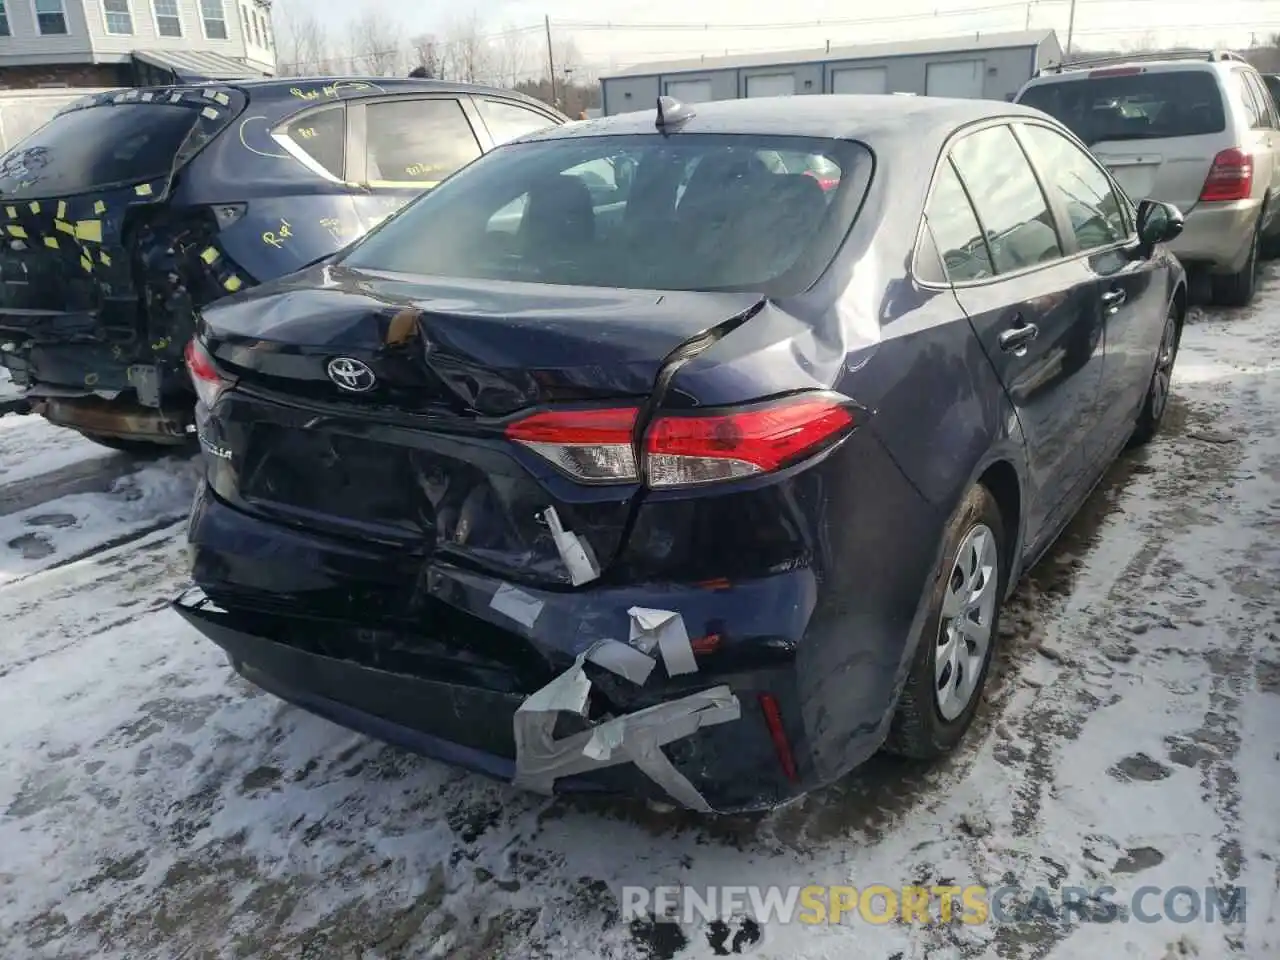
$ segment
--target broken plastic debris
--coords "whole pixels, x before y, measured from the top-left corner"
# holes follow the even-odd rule
[[[547,522],[560,555],[570,575],[571,584],[578,586],[598,578],[601,574],[598,565],[585,544],[573,533],[564,529],[555,507],[553,506],[547,509],[543,515]]]
[[[543,608],[543,602],[529,594],[509,584],[503,584],[496,592],[490,603],[491,608],[528,628],[532,629]]]
[[[586,653],[587,660],[638,685],[644,685],[656,664],[655,660],[635,648],[615,640],[605,639],[594,644]]]
[[[674,676],[697,672],[698,668],[682,617],[679,612],[638,607],[632,607],[628,612],[631,618],[630,643],[648,654],[656,648],[660,651],[669,676]]]
[[[725,685],[594,724],[591,729],[556,739],[553,733],[559,711],[584,716],[590,683],[582,667],[587,654],[582,654],[571,667],[525,700],[514,714],[514,733],[517,751],[515,785],[550,795],[556,779],[631,761],[676,800],[691,809],[710,812],[710,804],[660,750],[663,745],[691,735],[700,728],[738,720],[742,712],[738,699]]]

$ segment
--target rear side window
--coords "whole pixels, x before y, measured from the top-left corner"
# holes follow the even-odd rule
[[[555,125],[546,116],[521,106],[475,97],[474,101],[495,144],[501,144],[525,135]]]
[[[64,196],[154,179],[170,174],[176,157],[198,116],[197,111],[179,106],[151,104],[121,104],[76,110],[57,116],[17,148],[0,159],[0,194],[5,198]]]
[[[1042,110],[1059,120],[1089,146],[1104,141],[1150,139],[1194,136],[1222,132],[1226,126],[1223,97],[1213,73],[1202,70],[1176,70],[1171,71],[1124,73],[1097,71],[1086,79],[1071,78],[1034,85],[1023,91],[1018,102]]]
[[[946,279],[954,283],[986,278],[993,274],[989,249],[969,200],[951,162],[947,160],[941,165],[926,211],[926,221],[942,261]],[[937,280],[932,264],[923,262],[924,252],[920,266],[921,280]]]
[[[316,163],[336,179],[343,179],[344,172],[345,138],[345,108],[341,105],[334,105],[303,115],[288,122],[280,128],[279,133],[287,137]]]
[[[410,183],[434,185],[480,155],[480,147],[459,102],[452,99],[402,99],[368,104],[367,108],[366,131],[366,175],[371,182]]]
[[[367,236],[345,259],[353,267],[432,276],[639,289],[759,291],[766,295],[783,295],[808,288],[831,262],[861,203],[871,176],[872,155],[855,142],[820,139],[699,134],[668,138],[652,135],[553,139],[511,144],[495,150]],[[769,162],[779,157],[818,158],[814,165],[829,177],[825,187],[817,177]]]
[[[1048,205],[1023,151],[1007,125],[984,129],[965,137],[954,145],[951,156],[974,204],[988,243],[996,272],[1006,273],[1060,258],[1062,249]]]

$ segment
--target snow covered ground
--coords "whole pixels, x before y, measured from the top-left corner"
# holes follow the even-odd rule
[[[1001,657],[989,703],[962,752],[932,769],[880,757],[834,787],[766,817],[705,819],[617,802],[546,800],[385,747],[277,702],[232,676],[219,654],[163,606],[184,579],[181,514],[194,483],[191,465],[172,459],[132,470],[103,492],[57,497],[0,515],[0,958],[353,957],[708,957],[733,950],[768,958],[1146,958],[1280,957],[1280,415],[1280,284],[1273,266],[1265,294],[1250,311],[1195,311],[1185,335],[1166,432],[1150,449],[1119,462],[1058,547],[1024,584],[1006,616]],[[1143,887],[1244,886],[1247,914],[1228,922],[1051,922],[1041,916],[985,924],[713,925],[620,921],[623,885],[951,885],[1114,888],[1121,903]],[[32,418],[0,420],[0,468],[33,476],[98,452]]]

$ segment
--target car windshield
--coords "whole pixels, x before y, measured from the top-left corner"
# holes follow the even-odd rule
[[[1067,74],[1063,79],[1029,86],[1019,98],[1019,102],[1046,112],[1067,126],[1088,145],[1108,141],[1186,137],[1222,132],[1225,128],[1223,96],[1212,74],[1204,70],[1186,70],[1151,72],[1116,72],[1101,69],[1083,80]]]
[[[689,134],[666,137],[657,135],[570,137],[514,144],[495,150],[408,207],[354,247],[342,261],[356,268],[454,278],[504,280],[599,287],[682,290],[758,290],[771,296],[799,291],[812,284],[829,264],[855,216],[871,177],[872,155],[863,145],[847,141],[805,138]]]

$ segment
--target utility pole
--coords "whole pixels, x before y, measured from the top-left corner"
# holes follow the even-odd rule
[[[1074,24],[1076,9],[1076,0],[1071,0],[1070,4],[1066,46],[1064,53],[1064,60],[1071,54],[1073,41]]]
[[[558,107],[558,101],[554,57],[552,45],[552,39],[550,27],[549,14],[544,19],[547,48],[547,54],[551,91],[552,107]]]
[[[1024,29],[1029,31],[1031,19],[1031,11],[1033,0],[1029,0],[1026,4],[1025,19]]]

